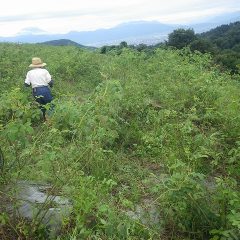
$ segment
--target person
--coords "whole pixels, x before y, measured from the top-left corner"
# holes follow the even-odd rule
[[[32,63],[28,66],[33,69],[27,72],[27,73],[24,85],[27,87],[31,86],[32,88],[33,95],[36,101],[40,104],[40,108],[42,112],[44,121],[46,120],[46,104],[51,103],[52,99],[53,99],[50,88],[49,87],[53,88],[53,81],[48,71],[44,68],[47,64],[43,62],[42,62],[41,58],[37,57],[32,57]]]

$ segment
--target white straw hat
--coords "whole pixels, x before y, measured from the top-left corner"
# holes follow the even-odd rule
[[[41,62],[43,61],[39,58],[37,57],[33,57],[35,58],[32,58],[32,64],[31,64],[28,66],[32,68],[43,67],[47,65],[48,64]]]

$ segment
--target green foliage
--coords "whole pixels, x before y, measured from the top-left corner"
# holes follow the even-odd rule
[[[211,30],[207,32],[201,34],[201,36],[212,41],[214,43],[221,49],[230,49],[234,47],[235,45],[239,44],[240,38],[240,23],[239,21],[237,22],[231,23],[227,25],[222,25]]]
[[[191,51],[198,51],[202,53],[210,53],[215,54],[217,52],[217,48],[211,41],[207,39],[203,39],[199,38],[200,39],[197,39],[190,43],[189,48],[190,46]]]
[[[34,181],[47,182],[57,187],[61,193],[72,200],[74,210],[57,239],[209,239],[239,239],[239,165],[240,147],[239,141],[240,129],[239,108],[240,104],[239,85],[239,76],[222,72],[212,64],[212,59],[209,54],[193,53],[186,47],[182,50],[156,49],[150,52],[145,49],[136,49],[123,43],[109,51],[103,47],[102,54],[71,47],[56,47],[36,45],[22,45],[0,44],[1,54],[1,81],[4,87],[0,90],[0,146],[4,156],[4,167],[0,179],[1,194],[7,182],[15,182],[22,179]],[[40,112],[29,90],[22,87],[31,56],[39,55],[45,62],[55,81],[53,92],[55,109],[48,123],[41,123]],[[44,230],[32,228],[27,222],[19,222],[13,225],[8,212],[4,209],[0,216],[0,234],[7,234],[9,230],[18,236],[29,238],[33,236],[41,237]],[[137,206],[143,204],[147,199],[157,205],[160,217],[156,224],[146,223],[140,218],[131,218],[125,213],[130,210],[137,212]]]
[[[196,39],[196,37],[193,29],[184,29],[180,28],[180,29],[175,30],[171,33],[169,34],[168,39],[168,43],[166,43],[170,46],[176,47],[176,48],[180,49],[187,46]]]
[[[162,188],[162,193],[160,196],[159,201],[164,203],[164,209],[163,207],[164,214],[166,221],[167,226],[173,227],[172,231],[179,231],[184,233],[188,235],[190,239],[199,238],[203,239],[208,237],[209,230],[215,228],[218,224],[218,219],[211,207],[213,207],[213,203],[210,202],[210,193],[208,192],[204,182],[204,175],[198,173],[190,172],[186,165],[179,162],[176,164],[171,166],[171,170],[173,173],[170,177],[164,180],[163,186],[158,186]],[[181,172],[181,168],[184,168],[188,170]]]
[[[216,63],[221,65],[225,68],[231,70],[231,73],[237,73],[238,69],[240,54],[239,50],[240,32],[240,22],[235,22],[228,25],[222,25],[218,27],[207,32],[201,34],[195,35],[194,31],[190,29],[186,30],[182,29],[178,29],[169,34],[167,45],[175,47],[179,49],[189,46],[192,51],[198,51],[202,53],[211,53],[214,57]]]
[[[232,50],[226,49],[228,50],[224,50],[220,53],[216,55],[216,61],[236,73],[237,71],[238,73],[238,67],[237,67],[240,63],[240,52],[237,52]]]

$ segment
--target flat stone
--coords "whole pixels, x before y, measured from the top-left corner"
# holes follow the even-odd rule
[[[136,205],[134,211],[127,211],[126,214],[129,217],[134,220],[136,220],[147,226],[159,226],[160,220],[160,215],[159,210],[158,210],[156,205],[150,199],[146,199],[142,201],[141,204]]]
[[[69,199],[57,195],[51,194],[52,185],[46,184],[39,184],[31,182],[23,181],[19,181],[15,186],[7,189],[14,189],[14,193],[13,190],[11,196],[14,200],[14,202],[8,203],[7,209],[10,210],[13,215],[33,221],[38,224],[39,223],[45,226],[49,233],[49,238],[53,238],[57,236],[61,229],[64,219],[68,218],[72,211],[72,205]]]

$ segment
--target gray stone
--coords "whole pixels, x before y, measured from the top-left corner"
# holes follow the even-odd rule
[[[160,220],[160,216],[159,211],[153,201],[149,199],[146,199],[142,201],[141,204],[135,206],[135,210],[133,211],[127,211],[126,214],[129,217],[134,220],[136,220],[140,222],[145,225],[150,226],[159,226]]]
[[[15,201],[10,205],[9,203],[8,209],[11,209],[12,214],[17,215],[28,220],[33,221],[37,224],[42,224],[48,229],[50,238],[54,238],[58,234],[61,229],[63,221],[71,215],[72,209],[72,205],[70,201],[66,198],[52,194],[51,193],[52,186],[45,184],[38,184],[30,182],[23,181],[19,181],[14,187],[14,191],[11,195]]]

